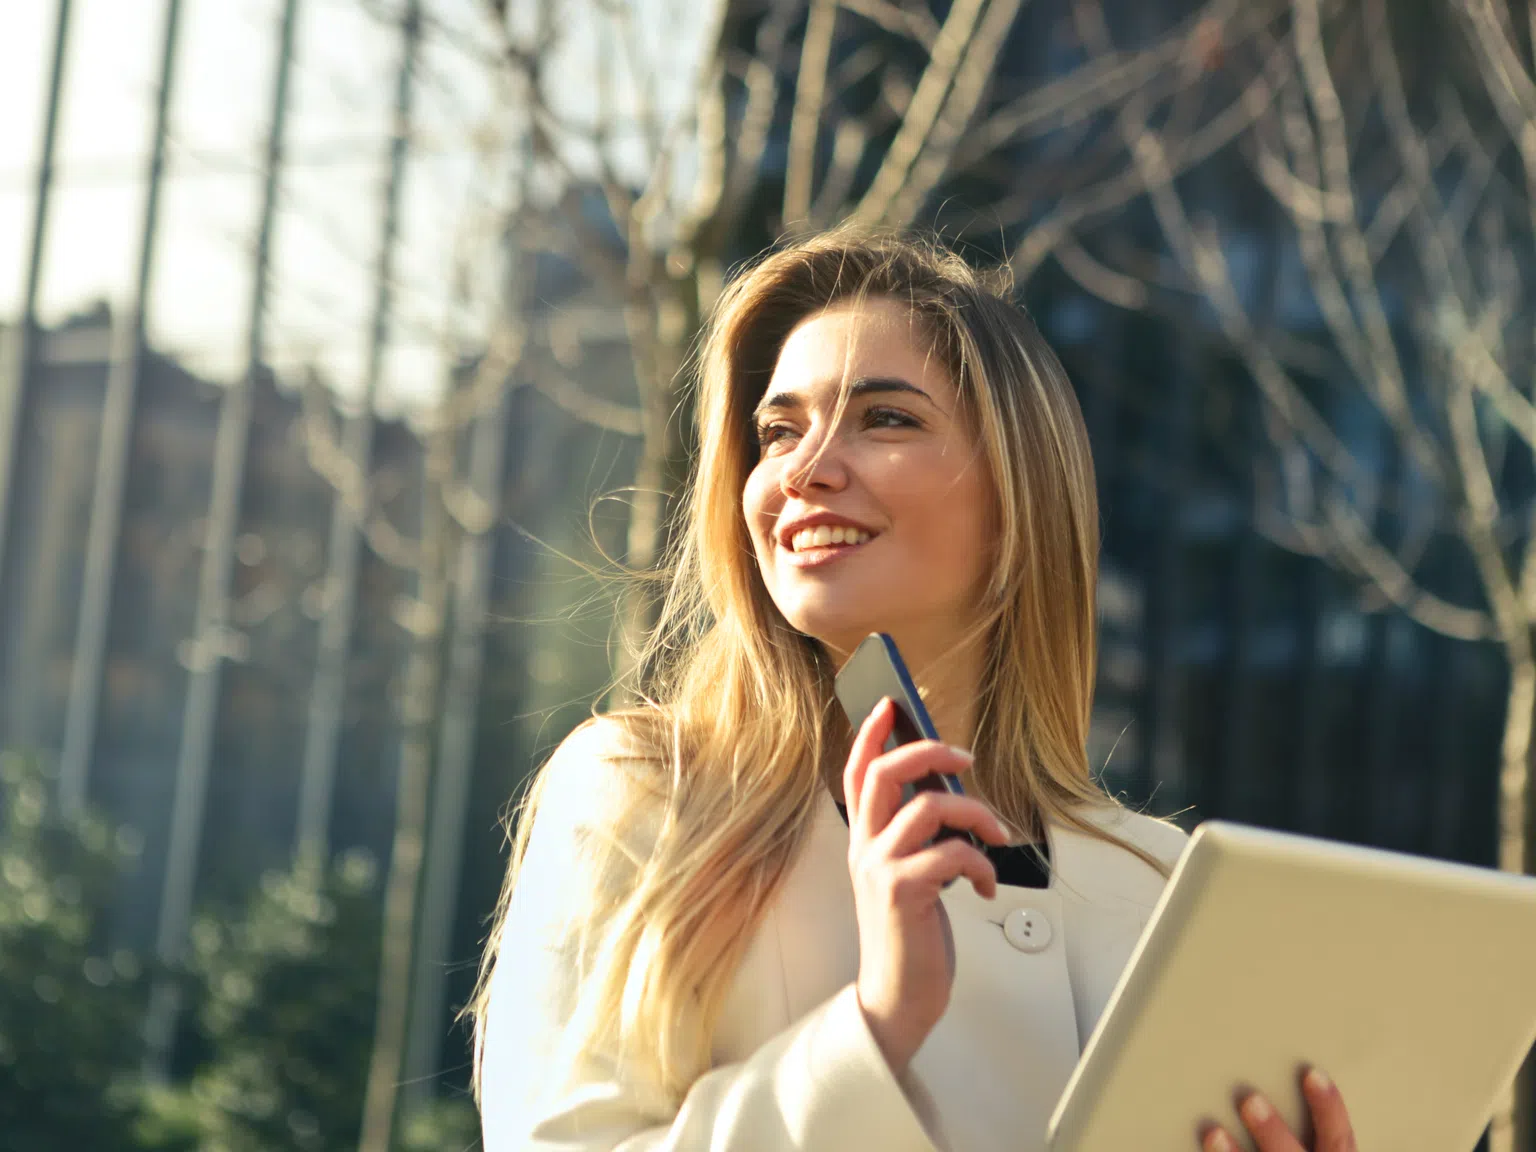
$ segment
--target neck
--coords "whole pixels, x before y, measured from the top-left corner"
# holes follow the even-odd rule
[[[902,630],[890,630],[941,740],[945,743],[969,750],[973,747],[985,653],[983,640],[979,638],[966,645],[956,644],[952,630],[940,635],[909,628]],[[851,655],[853,644],[845,651],[832,650],[833,657],[839,665]]]
[[[956,643],[952,630],[942,636],[927,637],[911,629],[891,632],[942,742],[968,750],[974,749],[986,652],[984,637],[965,644]],[[1032,838],[1029,834],[1019,832],[1012,823],[1005,822],[1009,843],[1023,843]],[[840,777],[828,782],[835,799],[844,800]],[[841,651],[829,646],[829,652],[840,666],[853,650]],[[1027,815],[1017,827],[1026,829],[1032,826]]]
[[[907,659],[909,669],[941,740],[948,744],[969,750],[975,742],[983,654],[978,643],[965,648],[949,647],[926,652],[917,647]]]

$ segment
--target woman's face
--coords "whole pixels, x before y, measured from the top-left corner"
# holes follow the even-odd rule
[[[876,298],[835,305],[804,320],[787,338],[754,419],[761,454],[743,489],[743,508],[763,580],[772,599],[793,627],[821,641],[839,659],[873,631],[889,631],[911,658],[936,659],[972,624],[996,552],[992,488],[974,433],[957,407],[957,390],[918,318],[897,299]],[[852,394],[835,427],[832,422],[845,379]]]

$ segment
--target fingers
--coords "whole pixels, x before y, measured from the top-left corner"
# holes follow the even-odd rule
[[[1345,1104],[1337,1088],[1322,1071],[1313,1067],[1303,1076],[1302,1087],[1312,1115],[1316,1139],[1315,1152],[1356,1152],[1356,1141]]]
[[[1254,1092],[1247,1095],[1239,1105],[1239,1114],[1245,1126],[1253,1137],[1261,1152],[1307,1152],[1266,1097],[1259,1093]]]
[[[894,726],[895,715],[893,702],[886,696],[867,717],[856,734],[845,769],[843,782],[844,802],[850,814],[850,825],[856,832],[855,819],[860,811],[865,778],[870,764],[880,753]]]
[[[920,887],[931,881],[942,887],[962,875],[970,879],[979,895],[990,900],[996,896],[997,880],[996,868],[978,849],[959,839],[928,846],[942,826],[971,830],[981,839],[996,844],[1006,843],[1006,832],[996,817],[975,799],[939,793],[922,793],[902,808],[872,843],[873,859],[895,861],[895,875]]]
[[[967,753],[932,741],[918,741],[876,757],[863,773],[857,818],[862,836],[871,840],[884,829],[903,804],[903,785],[915,782],[936,772],[957,774],[968,769],[972,761]]]
[[[1251,1092],[1241,1100],[1238,1109],[1242,1122],[1254,1139],[1260,1152],[1306,1152],[1268,1100],[1261,1093]],[[1201,1141],[1204,1152],[1237,1152],[1239,1145],[1222,1127],[1213,1125],[1205,1131]]]
[[[1217,1125],[1211,1125],[1204,1129],[1201,1139],[1201,1147],[1204,1152],[1238,1152],[1238,1146],[1231,1136],[1221,1127]]]
[[[977,799],[939,792],[922,792],[900,808],[874,840],[880,854],[894,858],[909,855],[923,848],[944,826],[973,832],[980,839],[998,846],[1007,842],[1007,833],[998,818]],[[981,859],[986,859],[972,847],[971,851]]]
[[[1302,1079],[1302,1088],[1310,1110],[1315,1137],[1314,1152],[1356,1152],[1357,1146],[1349,1116],[1340,1093],[1327,1076],[1317,1069],[1310,1069]],[[1254,1139],[1260,1152],[1306,1152],[1304,1147],[1264,1096],[1255,1092],[1247,1095],[1239,1105],[1239,1113],[1245,1126]],[[1203,1152],[1236,1152],[1237,1144],[1225,1130],[1213,1125],[1201,1135]]]
[[[931,904],[943,888],[956,878],[963,876],[969,879],[980,896],[989,900],[995,896],[997,884],[995,869],[989,860],[970,845],[958,840],[949,840],[914,853],[896,858],[887,871],[891,888],[890,901],[895,907]]]

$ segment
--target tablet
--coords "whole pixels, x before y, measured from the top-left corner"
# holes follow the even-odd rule
[[[1053,1152],[1197,1152],[1202,1121],[1218,1121],[1251,1150],[1234,1105],[1239,1088],[1261,1089],[1298,1134],[1311,1131],[1299,1083],[1301,1068],[1314,1062],[1336,1081],[1350,1110],[1360,1148],[1412,1152],[1470,1152],[1536,1036],[1536,879],[1214,821],[1200,825],[1190,840],[1056,1108],[1046,1140]]]

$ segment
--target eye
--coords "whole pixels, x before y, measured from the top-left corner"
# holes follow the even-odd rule
[[[775,443],[785,435],[793,434],[794,430],[792,426],[782,422],[771,422],[757,425],[754,432],[759,447],[766,448]]]
[[[921,426],[919,421],[909,414],[898,409],[882,407],[872,407],[864,414],[864,425],[869,428],[916,428]]]

